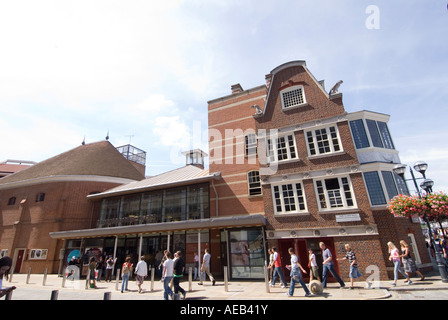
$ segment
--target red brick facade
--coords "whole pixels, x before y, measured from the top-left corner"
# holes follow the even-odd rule
[[[16,272],[27,272],[30,266],[33,273],[43,273],[46,267],[49,273],[57,273],[60,261],[59,254],[63,243],[49,236],[49,232],[94,228],[96,224],[98,210],[94,209],[95,204],[86,199],[88,194],[105,191],[120,184],[116,182],[94,181],[72,181],[68,180],[55,182],[50,181],[40,184],[31,184],[0,191],[0,209],[2,220],[2,231],[0,235],[0,249],[7,249],[9,254],[12,258],[19,249],[27,249],[21,265],[17,266]],[[30,254],[32,249],[44,249],[49,251],[45,260],[31,259]],[[36,198],[39,193],[45,194],[44,200],[36,203]],[[13,197],[17,198],[15,204],[9,206],[8,201]]]
[[[223,179],[217,186],[220,206],[220,215],[233,215],[264,212],[267,219],[266,234],[269,246],[283,247],[284,259],[288,259],[285,249],[290,246],[302,251],[301,258],[306,266],[307,258],[304,249],[307,245],[316,245],[317,241],[329,242],[337,258],[345,256],[344,244],[349,243],[357,254],[361,272],[366,273],[369,266],[376,266],[381,279],[387,279],[391,274],[392,263],[388,261],[387,242],[391,241],[398,245],[400,240],[407,239],[409,233],[414,234],[422,264],[430,263],[420,226],[403,219],[394,218],[384,207],[372,209],[355,148],[349,124],[342,101],[342,94],[336,93],[329,94],[308,70],[304,61],[297,61],[277,67],[267,77],[267,87],[261,86],[245,91],[238,85],[233,86],[231,95],[209,102],[210,171],[221,171]],[[323,211],[319,209],[315,180],[342,176],[349,178],[355,203],[354,208]],[[301,181],[306,199],[307,212],[303,214],[275,214],[272,187],[290,181]],[[266,141],[262,134],[269,135],[272,130],[294,136],[295,148],[297,159],[277,163],[273,174],[262,174],[268,166],[264,154],[267,148]],[[342,152],[331,155],[313,157],[309,155],[306,132],[330,125],[336,126]],[[238,131],[240,139],[250,130],[255,129],[258,135],[258,155],[256,163],[248,165],[246,157],[244,163],[237,164],[235,156],[229,158],[225,151],[225,147],[231,148],[233,155],[237,154],[238,147],[244,146],[244,140],[226,139],[225,133]],[[282,108],[281,92],[295,86],[302,86],[306,103],[298,107],[287,109]],[[251,170],[260,170],[262,182],[262,197],[249,197],[247,193],[247,173]],[[359,214],[359,221],[337,222],[337,216],[344,218],[351,214]],[[340,274],[344,280],[348,280],[348,263],[339,263]],[[258,105],[263,111],[258,113],[254,105]]]

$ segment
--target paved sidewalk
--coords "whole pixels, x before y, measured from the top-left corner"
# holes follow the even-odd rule
[[[437,273],[429,273],[424,281],[418,281],[418,278],[413,278],[413,284],[407,286],[401,278],[396,288],[391,285],[392,281],[381,281],[378,288],[366,289],[364,282],[355,283],[355,288],[351,290],[347,288],[341,289],[337,283],[330,283],[322,294],[304,297],[304,292],[300,285],[296,287],[293,297],[287,297],[288,288],[270,287],[268,293],[264,281],[229,281],[226,292],[224,281],[217,281],[215,287],[208,281],[200,285],[197,281],[193,281],[191,291],[189,289],[189,282],[184,278],[180,285],[187,291],[186,300],[193,300],[328,300],[361,300],[386,299],[391,297],[391,291],[409,290],[448,290],[448,283],[443,283]],[[62,287],[62,277],[55,275],[48,275],[45,285],[43,285],[43,274],[32,274],[27,285],[27,274],[14,274],[11,282],[3,279],[3,287],[15,286],[17,289],[13,291],[12,300],[50,300],[52,291],[58,290],[58,300],[104,300],[105,293],[110,293],[110,300],[163,300],[163,283],[155,279],[151,292],[151,280],[146,280],[143,285],[143,292],[138,294],[138,288],[134,280],[129,281],[129,291],[121,293],[121,281],[119,281],[117,291],[115,281],[107,283],[103,281],[97,283],[97,289],[85,288],[86,280],[74,281],[67,280],[63,289]]]

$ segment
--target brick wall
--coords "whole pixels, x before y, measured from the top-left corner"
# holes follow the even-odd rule
[[[0,249],[8,249],[8,255],[13,256],[16,248],[27,248],[27,254],[22,265],[21,272],[27,272],[28,267],[32,267],[32,273],[43,273],[46,267],[49,273],[57,272],[59,261],[59,251],[63,243],[48,236],[50,232],[93,228],[98,218],[94,213],[93,206],[99,203],[93,204],[86,197],[93,192],[101,192],[119,185],[118,183],[85,181],[67,181],[65,182],[52,182],[2,190],[0,194],[0,208],[2,227],[0,231]],[[29,249],[48,249],[48,255],[46,260],[28,260]],[[44,201],[36,202],[37,193],[45,193]],[[16,203],[8,206],[8,200],[12,197],[16,197]]]

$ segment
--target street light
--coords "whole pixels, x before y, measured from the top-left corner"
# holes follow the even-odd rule
[[[427,179],[425,173],[428,167],[428,164],[422,161],[418,161],[414,165],[415,170],[422,174],[423,178],[415,178],[412,168],[409,168],[415,187],[420,198],[423,198],[421,194],[417,185],[417,179],[425,179],[420,185],[421,188],[425,190],[426,194],[432,193],[432,188],[434,184],[434,181],[430,179]],[[427,225],[428,229],[430,240],[434,248],[436,256],[436,260],[438,267],[442,280],[442,282],[446,283],[448,282],[447,275],[445,267],[441,253],[437,249],[436,243],[434,238],[433,238],[431,226],[426,211],[423,217]],[[402,164],[399,164],[394,167],[393,171],[403,179],[406,184],[406,180],[404,176],[406,169],[406,165]]]

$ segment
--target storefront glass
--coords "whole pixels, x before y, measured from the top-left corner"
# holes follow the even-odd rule
[[[231,274],[232,278],[241,279],[247,278],[250,279],[259,279],[264,278],[264,273],[263,269],[265,261],[265,254],[263,238],[263,234],[261,229],[249,229],[245,230],[240,230],[230,231],[230,244]]]

